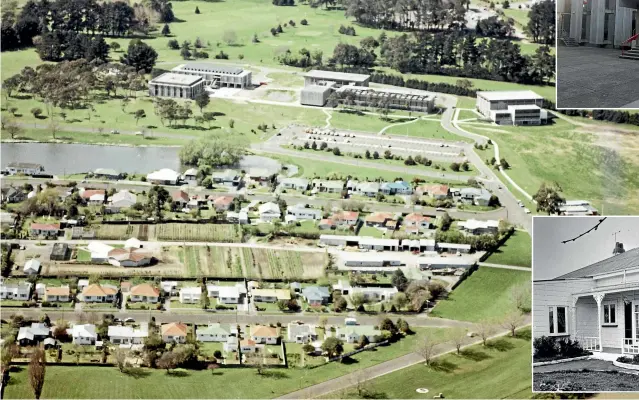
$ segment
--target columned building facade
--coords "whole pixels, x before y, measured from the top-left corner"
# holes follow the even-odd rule
[[[588,45],[599,45],[619,47],[628,39],[639,31],[639,0],[557,0],[557,7],[558,17],[557,21],[558,37],[567,37],[574,38],[577,42]],[[636,48],[637,40],[630,44]]]

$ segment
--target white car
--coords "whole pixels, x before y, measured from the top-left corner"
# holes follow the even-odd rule
[[[441,207],[437,207],[436,210],[437,211],[446,211],[446,209]]]
[[[526,214],[530,214],[531,212],[528,208],[524,208],[524,210]]]
[[[135,132],[135,135],[139,135],[140,136],[144,135],[144,133],[140,131]]]

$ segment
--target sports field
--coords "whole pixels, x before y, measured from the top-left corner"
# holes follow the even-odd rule
[[[532,241],[530,236],[527,232],[521,231],[515,231],[502,246],[501,246],[484,261],[490,263],[529,267],[530,269],[532,261]]]

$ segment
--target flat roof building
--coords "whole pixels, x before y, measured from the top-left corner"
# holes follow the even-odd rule
[[[369,86],[370,75],[339,72],[319,70],[311,70],[304,75],[305,81],[305,86],[316,85],[323,81],[335,82],[335,87],[340,87],[344,85],[363,86]]]
[[[478,110],[483,116],[500,125],[541,125],[547,118],[547,112],[542,109],[543,105],[543,97],[534,92],[529,90],[523,91],[488,91],[478,92],[476,106]]]
[[[300,103],[303,105],[308,105],[321,107],[325,105],[329,97],[334,91],[333,86],[336,84],[333,82],[325,82],[323,81],[318,84],[309,85],[302,88],[300,96]]]
[[[193,62],[180,65],[172,69],[172,72],[176,74],[185,74],[194,75],[202,77],[206,86],[211,86],[216,88],[223,87],[239,88],[243,89],[251,86],[252,72],[237,66],[222,65],[202,62]]]
[[[167,97],[176,98],[193,99],[204,90],[204,81],[201,76],[170,73],[165,73],[149,81],[149,95],[155,97]]]

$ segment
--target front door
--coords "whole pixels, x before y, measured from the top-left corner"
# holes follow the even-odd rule
[[[625,325],[624,334],[624,339],[633,339],[633,308],[632,303],[624,303],[624,327]]]

